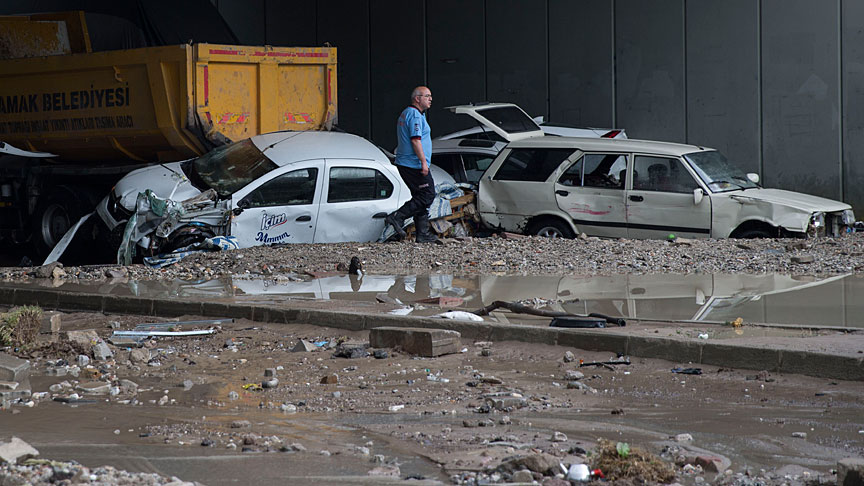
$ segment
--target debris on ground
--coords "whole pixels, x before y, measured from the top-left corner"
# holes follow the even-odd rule
[[[592,468],[601,470],[608,480],[612,481],[624,479],[636,480],[642,483],[669,483],[675,479],[675,472],[672,466],[658,456],[636,447],[632,447],[625,443],[621,442],[616,443],[608,440],[599,440],[598,449],[591,462]]]

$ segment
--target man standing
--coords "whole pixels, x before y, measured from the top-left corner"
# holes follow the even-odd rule
[[[426,86],[419,86],[412,91],[411,104],[401,112],[397,124],[397,136],[396,165],[401,177],[408,187],[412,197],[400,208],[386,217],[385,222],[392,226],[401,239],[407,235],[402,228],[405,219],[413,215],[417,243],[441,243],[430,228],[428,210],[435,196],[433,179],[430,173],[429,166],[431,158],[431,130],[424,113],[431,107],[432,101],[431,91]]]

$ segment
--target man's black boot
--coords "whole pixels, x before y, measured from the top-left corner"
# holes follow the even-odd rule
[[[431,243],[444,244],[438,238],[430,227],[428,213],[425,212],[421,215],[415,215],[414,219],[415,225],[415,232],[416,234],[415,239],[416,243]]]
[[[392,212],[385,217],[385,224],[390,225],[394,230],[400,239],[406,238],[406,233],[402,227],[404,223],[404,218],[401,214],[399,210]]]

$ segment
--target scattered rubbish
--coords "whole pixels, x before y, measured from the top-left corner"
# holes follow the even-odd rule
[[[590,478],[590,472],[588,466],[584,464],[572,464],[569,469],[567,473],[566,479],[572,481],[588,481]]]
[[[448,311],[431,317],[440,318],[455,320],[466,320],[470,321],[481,322],[485,320],[478,315],[474,313],[463,311]]]
[[[709,334],[705,333],[701,333],[696,336],[700,339],[706,340],[709,339]]]
[[[435,297],[418,300],[415,303],[434,305],[444,308],[450,308],[457,307],[463,304],[464,300],[460,297],[448,296],[438,296],[440,297]]]
[[[385,359],[389,357],[389,355],[387,351],[382,349],[378,349],[373,352],[373,357],[376,359]]]
[[[735,328],[739,328],[742,327],[743,323],[743,318],[739,317],[729,323]]]
[[[403,307],[401,308],[392,310],[387,313],[387,314],[394,315],[408,315],[412,313],[414,309],[411,307]]]
[[[152,257],[144,257],[143,262],[151,268],[162,268],[173,264],[194,253],[204,251],[226,251],[239,249],[239,244],[235,236],[214,236],[173,251],[173,252]],[[129,262],[121,262],[120,257],[118,252],[118,263],[121,264],[129,265]]]
[[[405,405],[400,405],[392,405],[388,407],[388,410],[391,412],[395,412],[401,410],[405,408]]]
[[[69,404],[82,404],[97,403],[99,400],[91,399],[83,399],[75,395],[67,397],[54,397],[52,401]]]
[[[296,345],[290,350],[293,352],[310,352],[316,350],[317,348],[314,344],[307,341],[301,338]]]
[[[234,322],[233,318],[229,319],[196,320],[188,321],[149,323],[140,324],[135,326],[134,331],[140,331],[175,330],[180,327],[192,325],[197,326],[201,326],[205,325],[212,326],[220,325]]]
[[[670,370],[674,373],[692,375],[700,375],[703,373],[702,372],[701,368],[685,368],[683,369],[679,367],[677,367]]]
[[[264,388],[259,384],[255,383],[249,383],[242,386],[243,389],[249,391],[260,391]]]
[[[550,324],[550,327],[567,328],[606,328],[606,323],[605,319],[591,317],[569,316],[567,317],[554,317]]]
[[[335,358],[344,358],[353,359],[366,357],[371,354],[366,349],[367,345],[351,345],[341,344],[336,347],[332,356]]]
[[[150,337],[154,336],[167,337],[169,336],[174,337],[190,336],[207,335],[216,333],[216,330],[195,330],[191,331],[114,331],[111,337],[135,337],[139,336]]]
[[[579,367],[598,366],[602,366],[612,370],[616,369],[610,365],[630,365],[631,363],[629,357],[618,357],[617,359],[600,362],[585,362],[580,359]]]

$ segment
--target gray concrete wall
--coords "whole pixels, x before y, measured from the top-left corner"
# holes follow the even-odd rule
[[[517,102],[533,116],[541,115],[554,122],[584,126],[625,128],[629,136],[691,143],[718,148],[743,169],[761,173],[764,184],[848,201],[864,216],[864,191],[859,184],[864,168],[864,34],[864,3],[858,0],[512,0],[299,0],[285,3],[275,0],[212,0],[244,43],[307,46],[329,42],[339,48],[339,112],[341,128],[366,136],[388,149],[395,145],[394,122],[413,85],[428,83],[435,96],[430,118],[435,136],[467,125],[442,111],[444,106],[480,100]]]

